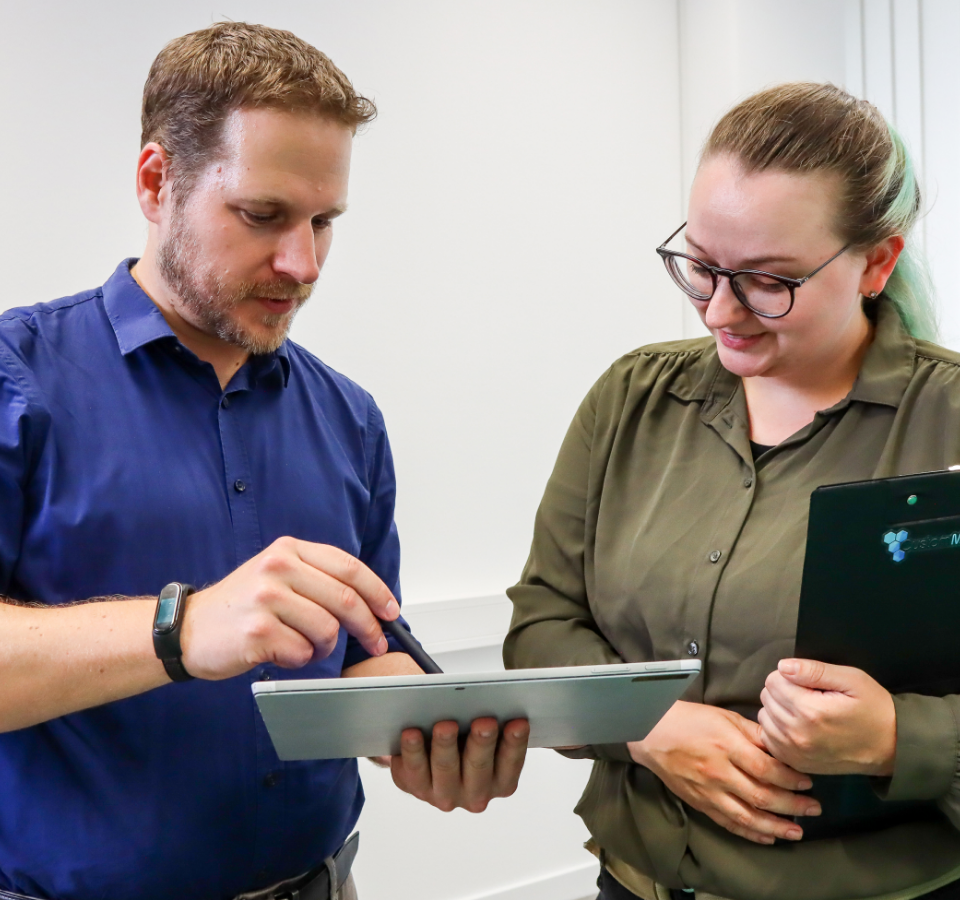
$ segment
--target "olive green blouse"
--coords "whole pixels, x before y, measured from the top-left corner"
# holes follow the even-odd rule
[[[755,719],[766,675],[793,652],[810,493],[820,485],[941,469],[960,463],[960,355],[908,336],[893,308],[882,304],[873,340],[851,393],[784,442],[753,460],[742,382],[721,366],[712,337],[643,347],[616,361],[589,392],[568,431],[537,514],[530,556],[519,584],[508,591],[515,609],[503,656],[507,667],[539,667],[699,657],[704,671],[683,698],[723,707]],[[625,745],[597,746],[587,752],[598,761],[577,810],[602,850],[666,887],[691,887],[736,900],[843,900],[880,896],[928,883],[960,867],[960,697],[896,696],[897,750],[894,776],[877,787],[887,799],[937,799],[945,817],[836,839],[758,845],[736,837],[678,800],[650,771],[631,762]]]

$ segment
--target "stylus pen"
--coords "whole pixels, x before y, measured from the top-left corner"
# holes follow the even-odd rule
[[[421,668],[427,674],[443,674],[443,670],[436,663],[423,649],[413,636],[396,620],[391,621],[379,620],[383,631],[394,637],[401,646]]]

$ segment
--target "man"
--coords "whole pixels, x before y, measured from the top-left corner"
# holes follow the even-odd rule
[[[214,900],[239,896],[323,898],[349,895],[344,879],[353,847],[340,851],[364,800],[354,760],[280,763],[253,703],[250,684],[259,679],[415,673],[419,668],[384,637],[376,618],[397,619],[399,551],[394,515],[395,475],[382,417],[369,395],[285,337],[295,313],[308,297],[330,247],[332,222],[345,210],[352,136],[376,111],[325,56],[290,33],[240,23],[223,23],[171,42],[154,61],[145,88],[136,192],[150,227],[144,256],[124,262],[102,288],[0,316],[0,595],[0,897]],[[527,724],[510,722],[500,740],[493,720],[477,720],[460,759],[454,723],[437,725],[429,757],[419,732],[404,732],[403,754],[390,762],[397,785],[443,809],[474,809],[514,791],[525,751]]]

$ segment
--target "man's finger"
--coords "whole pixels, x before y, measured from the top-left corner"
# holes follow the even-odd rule
[[[527,750],[530,730],[528,720],[512,720],[505,725],[497,749],[494,780],[494,796],[501,797],[511,796],[517,788],[521,771],[523,767]]]
[[[410,728],[403,731],[401,737],[401,754],[391,758],[391,771],[394,782],[400,789],[408,792],[421,799],[428,799],[432,790],[431,770],[422,734],[418,729]]]
[[[498,733],[498,722],[492,718],[481,718],[474,721],[464,748],[461,769],[463,778],[462,791],[462,805],[471,812],[483,812],[492,796],[494,777],[494,770]]]
[[[461,765],[459,745],[459,732],[457,722],[448,721],[434,724],[430,757],[433,792],[433,804],[444,811],[449,811],[459,805],[461,794]]]
[[[374,655],[381,655],[388,651],[388,645],[375,615],[354,588],[338,580],[331,575],[301,561],[291,569],[287,577],[288,583],[294,592],[329,613],[347,632],[355,637],[368,652]],[[318,616],[316,628],[321,621]]]
[[[400,614],[400,607],[389,588],[373,571],[358,559],[350,554],[333,546],[302,541],[296,541],[296,550],[302,560],[314,568],[330,576],[337,581],[352,588],[376,616],[388,620],[394,620]]]

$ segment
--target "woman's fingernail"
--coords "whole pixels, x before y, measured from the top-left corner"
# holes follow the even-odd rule
[[[815,804],[808,807],[804,814],[806,816],[817,816],[821,815],[822,810],[819,804]]]
[[[807,790],[812,788],[812,780],[808,779],[803,779],[799,785],[798,790]]]
[[[787,831],[786,835],[788,839],[793,840],[799,840],[802,836],[802,830],[799,828],[792,828]]]
[[[399,605],[395,599],[391,599],[386,605],[386,611],[388,615],[394,618],[400,614],[400,609]]]
[[[388,641],[383,637],[381,637],[377,644],[376,651],[377,656],[382,655],[387,653],[389,649]]]
[[[797,662],[793,660],[784,660],[779,663],[778,669],[782,673],[788,675],[795,675],[799,670],[799,666]]]

